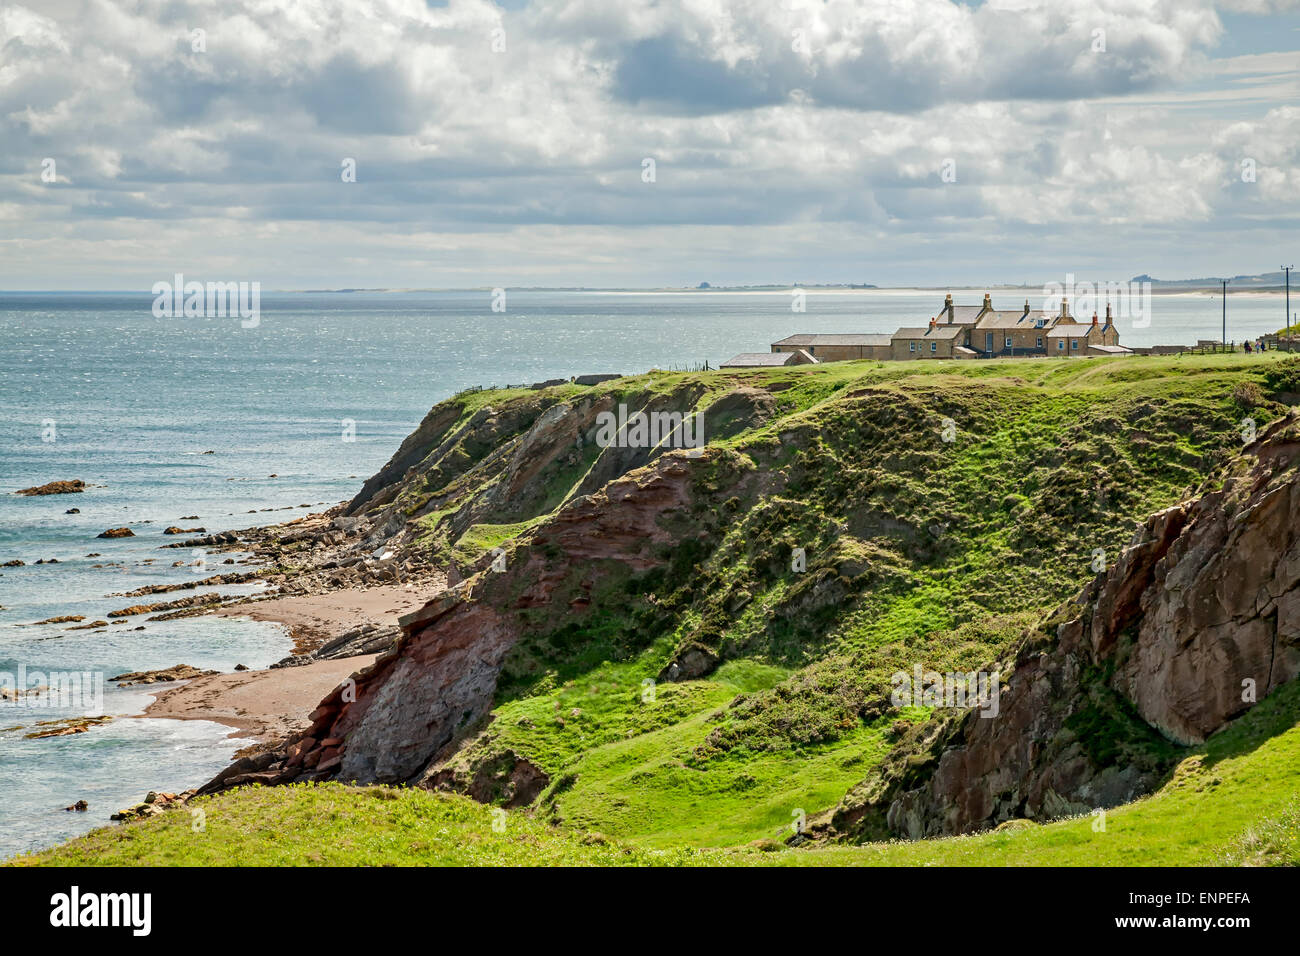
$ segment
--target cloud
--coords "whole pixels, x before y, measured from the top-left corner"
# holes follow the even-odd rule
[[[32,243],[61,242],[64,272],[86,267],[86,236],[164,257],[167,246],[145,242],[146,224],[164,223],[172,246],[265,262],[236,238],[265,227],[349,250],[339,257],[375,268],[405,260],[392,249],[413,236],[444,250],[471,235],[481,261],[492,240],[524,257],[572,263],[577,255],[519,240],[564,235],[596,261],[642,240],[614,243],[611,230],[642,231],[644,263],[660,242],[748,228],[803,243],[814,225],[923,251],[965,235],[1005,235],[1007,229],[1049,229],[1065,220],[1101,249],[1143,241],[1141,229],[1212,229],[1218,221],[1295,221],[1298,123],[1281,92],[1296,89],[1295,62],[1272,50],[1219,62],[1210,58],[1224,28],[1212,4],[1198,0],[1067,0],[969,5],[937,0],[773,4],[764,0],[571,0],[498,6],[486,0],[368,0],[268,0],[254,4],[228,0],[50,0],[0,8],[0,283],[12,284]],[[1240,181],[1241,158],[1257,162],[1257,182]],[[43,158],[57,160],[58,182],[40,180]],[[339,178],[344,158],[357,160],[357,183]],[[646,158],[656,160],[655,182],[641,179]],[[940,168],[951,159],[957,180],[944,183]]]
[[[596,40],[592,48],[614,76],[613,94],[631,104],[646,103],[692,115],[783,103],[799,92],[826,106],[899,112],[994,99],[1070,99],[1148,90],[1185,78],[1201,61],[1201,53],[1217,40],[1222,27],[1212,8],[1139,0],[1061,0],[1048,4],[987,3],[974,9],[946,0],[912,0],[906,3],[777,4],[756,0],[686,4],[672,17],[654,15],[663,8],[649,0],[633,0],[620,8],[624,18]],[[557,18],[559,35],[573,37],[595,18],[599,0],[574,0]]]

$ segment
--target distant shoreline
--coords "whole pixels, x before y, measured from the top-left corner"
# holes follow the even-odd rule
[[[771,286],[626,288],[622,287],[553,287],[503,286],[504,290],[511,293],[554,293],[637,296],[642,295],[789,295],[792,289],[798,288],[806,294],[867,295],[941,295],[949,293],[1009,293],[1043,295],[1043,285],[963,285],[924,287],[865,287],[858,285],[781,285]],[[472,293],[489,294],[495,290],[487,287],[433,288],[392,288],[297,289],[266,289],[262,294],[277,295],[379,295]],[[71,296],[86,295],[136,295],[147,297],[153,294],[147,290],[25,290],[0,290],[0,296],[11,295]],[[1156,296],[1191,295],[1218,296],[1222,290],[1216,285],[1198,286],[1156,282],[1149,291]],[[1228,287],[1229,297],[1285,297],[1284,286]],[[1292,293],[1300,298],[1300,279]]]

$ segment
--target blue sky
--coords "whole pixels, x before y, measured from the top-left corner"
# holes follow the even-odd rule
[[[266,289],[338,287],[655,286],[844,282],[928,286],[1047,281],[1067,274],[1109,279],[1260,273],[1294,261],[1300,222],[1300,0],[1004,0],[967,5],[944,0],[655,0],[519,2],[391,0],[137,0],[0,0],[0,289],[147,288],[179,271],[199,279],[260,281]],[[356,182],[340,173],[354,159]]]

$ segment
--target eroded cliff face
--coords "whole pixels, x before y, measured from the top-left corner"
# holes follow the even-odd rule
[[[261,771],[273,782],[330,775],[357,782],[415,782],[489,713],[508,654],[526,633],[545,633],[547,614],[582,620],[593,594],[605,581],[662,566],[667,547],[681,542],[680,533],[663,529],[660,518],[690,506],[694,469],[708,466],[707,455],[672,450],[648,467],[611,482],[597,494],[576,499],[536,529],[528,543],[507,553],[504,570],[484,569],[403,620],[403,634],[393,649],[322,702],[307,733],[286,748],[283,758]]]
[[[889,833],[915,838],[968,832],[1018,817],[1042,819],[1122,804],[1157,786],[1179,745],[1198,744],[1300,672],[1300,432],[1292,415],[1271,426],[1217,490],[1149,517],[1114,565],[1056,613],[1042,632],[1029,635],[1004,683],[998,716],[984,719],[974,711],[944,716],[918,729],[880,770],[848,795],[834,813],[833,826],[838,832],[864,838]]]
[[[600,492],[607,484],[658,459],[664,452],[683,446],[686,434],[701,434],[710,443],[761,425],[774,415],[776,400],[767,390],[739,387],[714,397],[698,382],[686,382],[666,391],[631,390],[625,394],[611,388],[588,395],[558,396],[550,390],[466,411],[453,401],[438,404],[393,456],[346,507],[341,523],[355,536],[357,553],[391,552],[401,560],[428,555],[430,536],[453,541],[476,523],[505,524],[529,520],[549,513],[564,501]],[[628,417],[641,414],[681,423],[657,443],[621,440],[598,444],[603,416],[619,417],[620,407]],[[451,562],[445,553],[436,557],[444,566]]]

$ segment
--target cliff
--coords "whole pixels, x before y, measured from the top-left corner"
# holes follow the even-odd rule
[[[1290,414],[1249,445],[1219,486],[1193,500],[1160,511],[1143,522],[1117,562],[1025,639],[1002,689],[999,715],[988,719],[972,711],[918,728],[913,740],[841,803],[833,818],[837,830],[866,837],[886,830],[913,838],[969,832],[1020,817],[1044,819],[1122,804],[1160,784],[1177,750],[1161,744],[1198,745],[1300,673],[1300,471],[1300,429]]]
[[[658,373],[591,386],[463,395],[436,406],[392,459],[306,548],[324,578],[360,567],[443,568],[453,586],[404,620],[400,636],[375,664],[321,702],[307,734],[225,770],[209,787],[333,778],[457,790],[508,807],[530,806],[555,821],[670,842],[741,842],[788,831],[792,812],[832,811],[839,834],[959,832],[1024,813],[1046,816],[1124,799],[1158,784],[1180,745],[1237,713],[1206,663],[1230,651],[1221,634],[1189,658],[1178,649],[1214,619],[1225,625],[1247,609],[1227,603],[1185,619],[1146,598],[1224,548],[1198,536],[1172,579],[1163,570],[1189,528],[1214,526],[1208,514],[1186,521],[1197,488],[1236,463],[1241,417],[1276,418],[1284,391],[1260,368],[1207,357],[1180,363],[1158,359],[968,366],[853,363],[756,372]],[[968,671],[1001,661],[1017,664],[995,722],[890,707],[890,673],[915,667]],[[600,416],[623,407],[703,421],[704,449],[598,442]],[[1099,548],[1112,566],[1044,630],[1031,626],[1084,583]],[[1285,653],[1257,679],[1261,697],[1293,671]],[[1217,703],[1191,706],[1207,680]],[[962,782],[989,778],[967,797]],[[1148,536],[1125,548],[1136,525]]]

